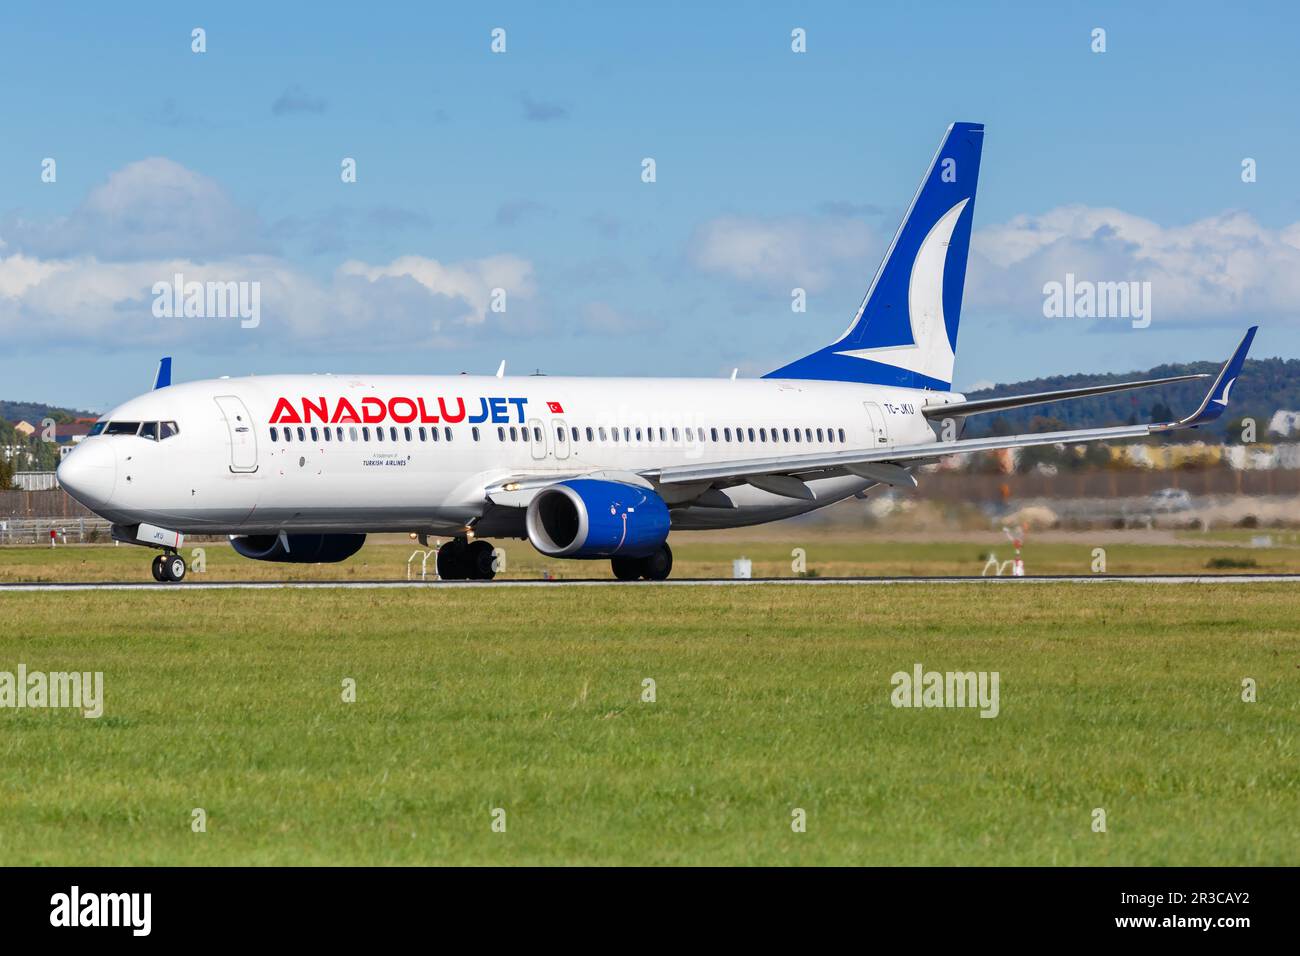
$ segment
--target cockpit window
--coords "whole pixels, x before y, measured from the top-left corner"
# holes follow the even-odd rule
[[[102,433],[108,423],[105,421],[98,421],[93,425],[88,433],[88,437],[96,436]]]
[[[141,422],[135,421],[112,421],[107,426],[104,432],[107,435],[135,435],[139,430]]]
[[[154,422],[144,422],[141,426],[138,436],[151,440],[157,440],[158,427],[158,423]]]

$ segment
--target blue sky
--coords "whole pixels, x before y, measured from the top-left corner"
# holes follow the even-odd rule
[[[1170,360],[1226,357],[1245,324],[1261,322],[1257,354],[1299,356],[1294,335],[1300,291],[1300,197],[1292,165],[1300,150],[1294,41],[1300,18],[1289,4],[698,4],[286,4],[9,6],[0,16],[1,181],[0,216],[0,396],[102,409],[147,387],[158,354],[175,354],[177,378],[285,371],[440,372],[542,369],[552,374],[759,374],[829,342],[846,326],[947,123],[959,119],[988,124],[957,362],[957,387],[1074,371],[1126,371]],[[1042,284],[1070,272],[1099,281],[1151,281],[1153,322],[1044,318]],[[154,317],[150,287],[181,269],[188,278],[260,282],[261,323]],[[484,305],[491,287],[508,291],[504,314]],[[807,313],[790,311],[791,288],[808,289]],[[790,51],[792,28],[807,30],[807,53]],[[357,183],[340,181],[343,157],[357,160]],[[506,29],[506,54],[489,51],[494,27]],[[207,53],[191,52],[192,28],[206,29]],[[641,182],[642,158],[655,158],[657,182]],[[1257,160],[1258,181],[1242,183],[1243,158]],[[1106,53],[1090,51],[1093,28],[1106,29]],[[57,161],[55,183],[40,180],[45,157]]]

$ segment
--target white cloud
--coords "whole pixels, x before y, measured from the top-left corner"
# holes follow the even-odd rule
[[[766,218],[725,215],[707,221],[696,227],[688,243],[687,254],[689,261],[699,270],[723,275],[744,282],[787,290],[797,286],[813,291],[821,291],[830,285],[837,270],[850,263],[863,272],[868,268],[864,263],[881,245],[865,223],[841,217],[792,217]]]
[[[1073,273],[1077,280],[1150,282],[1154,321],[1209,321],[1247,317],[1295,318],[1300,311],[1300,222],[1278,230],[1265,227],[1246,212],[1231,211],[1183,225],[1167,226],[1115,209],[1073,205],[1058,208],[1036,216],[1023,215],[976,231],[965,301],[972,307],[1009,309],[1027,318],[1042,318],[1043,284]]]
[[[202,261],[175,259],[106,263],[91,257],[45,261],[19,255],[0,258],[0,331],[11,343],[11,351],[62,341],[117,347],[231,336],[233,342],[243,342],[242,335],[255,334],[275,343],[291,343],[295,350],[321,350],[338,347],[359,350],[396,343],[459,345],[489,318],[490,288],[507,288],[509,310],[523,309],[534,294],[531,264],[512,256],[444,263],[412,256],[376,266],[352,260],[322,280],[277,257],[251,256]],[[262,322],[255,333],[242,332],[236,319],[154,318],[152,289],[156,282],[171,282],[178,272],[187,282],[259,282]]]
[[[1300,318],[1300,222],[1279,229],[1267,228],[1246,212],[1230,211],[1182,225],[1168,226],[1112,208],[1071,205],[976,229],[964,299],[966,310],[1006,312],[1016,319],[1047,322],[1042,313],[1044,284],[1073,273],[1077,280],[1150,282],[1153,320],[1170,322]],[[851,274],[864,291],[886,244],[867,224],[840,216],[767,218],[724,216],[703,222],[692,234],[686,253],[695,268],[772,290],[802,286],[813,292],[848,282]]]
[[[507,311],[511,296],[530,297],[535,293],[532,264],[525,259],[509,255],[497,255],[481,259],[445,264],[433,259],[417,256],[404,256],[386,265],[372,266],[353,260],[344,263],[338,272],[344,276],[362,276],[373,283],[383,278],[408,277],[435,295],[461,300],[468,306],[459,318],[469,324],[482,323],[487,318],[493,289],[505,289]]]
[[[299,350],[380,348],[395,345],[462,344],[498,314],[490,312],[493,289],[505,289],[507,314],[515,328],[529,328],[534,319],[527,306],[537,293],[532,262],[515,255],[499,255],[448,262],[420,256],[403,256],[382,264],[348,260],[329,273],[310,272],[266,249],[263,228],[255,216],[239,208],[215,181],[171,161],[154,158],[129,164],[92,190],[72,215],[44,224],[13,220],[3,225],[0,241],[0,330],[15,351],[72,342],[106,348],[224,339],[235,348],[265,341]],[[186,282],[255,282],[259,284],[261,320],[255,334],[242,329],[237,319],[158,319],[153,315],[154,283],[171,282],[179,272]]]
[[[131,163],[112,173],[105,182],[92,189],[78,208],[69,215],[44,224],[14,218],[0,226],[7,248],[46,258],[62,258],[88,254],[102,260],[124,260],[171,256],[195,257],[232,255],[266,251],[261,223],[255,214],[238,206],[218,182],[166,158],[153,157]]]

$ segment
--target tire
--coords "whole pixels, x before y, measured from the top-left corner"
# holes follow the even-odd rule
[[[614,577],[621,581],[632,581],[637,580],[642,576],[643,561],[638,558],[615,557],[610,560]]]
[[[673,564],[672,551],[665,542],[659,550],[642,559],[642,574],[648,581],[663,581],[669,577]]]
[[[163,570],[167,581],[177,583],[184,579],[186,572],[186,565],[184,559],[179,555],[171,555],[166,558],[163,564]]]
[[[155,556],[152,562],[151,569],[154,580],[158,582],[163,583],[167,581],[164,570],[165,555],[160,554]]]
[[[459,540],[454,540],[442,546],[437,550],[436,565],[439,578],[446,580],[462,580],[468,578],[468,563],[466,559],[466,546],[464,542]]]
[[[470,544],[466,552],[468,577],[477,580],[492,580],[496,573],[494,566],[495,561],[494,548],[490,542],[482,540],[477,540]]]

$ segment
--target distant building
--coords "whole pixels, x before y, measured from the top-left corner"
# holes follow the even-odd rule
[[[79,421],[69,424],[55,424],[55,440],[60,444],[76,444],[83,440],[88,434],[94,423],[93,421]]]
[[[20,420],[13,423],[16,432],[26,438],[30,438],[37,430],[35,426],[24,420]]]
[[[25,491],[41,491],[54,489],[59,487],[57,480],[56,473],[52,472],[16,472],[13,477],[13,483],[19,489]]]

